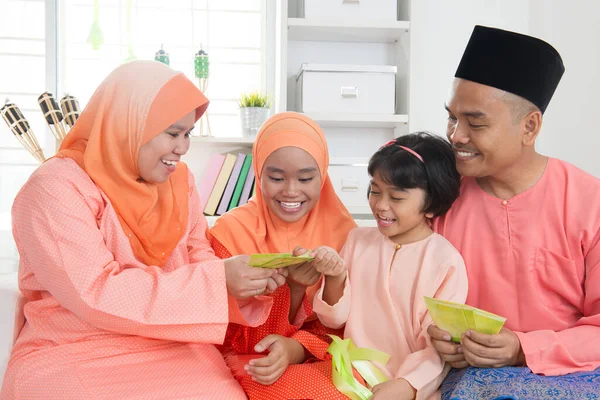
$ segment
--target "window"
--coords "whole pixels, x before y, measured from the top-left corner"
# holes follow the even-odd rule
[[[46,3],[42,0],[3,0],[1,4],[0,17],[0,64],[2,68],[0,75],[0,106],[4,105],[6,98],[17,105],[29,123],[34,133],[47,156],[55,149],[51,145],[51,136],[47,136],[46,124],[37,103],[38,95],[49,89],[46,47]],[[18,254],[13,241],[10,226],[10,212],[15,195],[32,172],[38,165],[37,161],[27,152],[11,132],[3,119],[0,123],[0,273],[16,270]]]
[[[161,46],[169,53],[171,67],[183,72],[195,83],[193,63],[195,53],[202,47],[210,57],[210,76],[206,93],[211,101],[209,111],[212,135],[224,137],[241,136],[236,101],[241,92],[252,90],[272,91],[266,78],[269,65],[265,34],[267,3],[273,4],[273,0],[103,0],[0,0],[0,102],[7,98],[19,107],[30,124],[47,157],[52,156],[56,149],[56,143],[44,120],[37,102],[38,96],[48,89],[58,101],[67,93],[76,97],[83,109],[97,86],[112,69],[129,59],[152,59]],[[4,121],[0,122],[0,273],[16,270],[18,255],[12,238],[10,212],[14,197],[38,164],[11,133]],[[104,40],[96,50],[87,40],[95,20]]]
[[[210,62],[210,74],[206,96],[211,100],[209,111],[212,134],[216,136],[241,136],[236,100],[242,92],[250,90],[265,90],[265,57],[263,32],[264,0],[138,0],[102,0],[95,13],[94,0],[64,0],[59,2],[60,7],[59,32],[59,87],[61,91],[77,97],[83,107],[101,80],[114,68],[128,59],[153,59],[155,54],[161,47],[169,54],[171,67],[185,73],[192,81],[197,83],[193,68],[194,56],[202,47],[208,54]],[[95,20],[102,34],[103,42],[96,51],[87,42]]]

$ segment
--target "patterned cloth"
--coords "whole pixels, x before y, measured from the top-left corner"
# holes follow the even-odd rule
[[[544,376],[533,374],[528,367],[478,368],[472,367],[464,369],[453,369],[442,384],[442,400],[449,400],[515,400],[546,399],[559,400],[600,399],[600,368],[594,371],[573,373],[561,376]]]

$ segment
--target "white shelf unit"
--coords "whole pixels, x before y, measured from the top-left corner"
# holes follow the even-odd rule
[[[210,146],[221,147],[252,146],[254,139],[252,138],[225,138],[202,136],[192,136],[191,140],[195,143]]]
[[[367,181],[366,164],[371,155],[384,143],[396,137],[409,132],[409,81],[411,20],[410,16],[411,0],[398,0],[398,12],[396,21],[376,20],[322,19],[307,19],[297,14],[302,7],[298,7],[299,0],[277,0],[276,18],[275,79],[275,112],[296,111],[300,108],[296,103],[296,77],[302,63],[333,64],[391,65],[397,67],[396,82],[396,112],[392,115],[321,113],[306,113],[324,128],[331,158],[330,176],[338,194],[351,213],[358,218],[370,217],[365,185]],[[352,160],[362,160],[358,164]]]
[[[331,127],[354,128],[383,128],[398,129],[407,124],[408,122],[408,115],[404,114],[400,115],[387,115],[359,114],[345,115],[322,113],[307,113],[308,116],[318,122],[320,126],[324,128]]]
[[[408,21],[385,22],[375,21],[349,21],[341,20],[337,21],[323,20],[309,20],[302,18],[288,18],[288,40],[294,41],[359,42],[396,42],[409,30],[410,24]]]

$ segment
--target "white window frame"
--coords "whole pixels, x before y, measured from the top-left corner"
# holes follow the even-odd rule
[[[272,110],[274,110],[276,102],[275,95],[275,72],[276,64],[275,57],[276,9],[277,1],[284,1],[282,0],[261,0],[261,6],[262,39],[261,48],[261,62],[263,63],[261,73],[261,79],[264,87],[260,88],[272,98]],[[47,70],[47,77],[52,80],[52,93],[56,93],[57,89],[62,90],[62,86],[60,71],[60,63],[62,62],[58,45],[58,27],[61,22],[60,19],[58,0],[46,0],[46,10],[52,9],[53,14],[46,13],[46,33],[51,40],[47,40],[47,54],[53,54],[53,60],[46,60]],[[224,100],[231,101],[231,98],[222,98],[208,95],[210,100]],[[219,138],[228,138],[228,136],[223,136],[219,135]],[[51,7],[48,3],[52,3]],[[230,136],[233,138],[237,136]]]
[[[60,20],[58,0],[27,0],[45,3],[45,70],[46,90],[56,95],[60,86],[59,66],[60,58],[58,43],[58,29]],[[276,2],[282,0],[261,0],[262,14],[262,44],[261,57],[263,64],[262,73],[263,90],[275,100],[275,44]],[[0,274],[15,272],[18,268],[18,255],[12,254],[0,254]],[[44,153],[48,156],[55,155],[58,146],[54,136],[47,126],[44,130],[45,139],[43,149]],[[0,161],[0,166],[37,166],[38,164],[32,160],[31,162],[8,163]],[[12,148],[5,147],[1,149],[19,151],[21,148]],[[12,93],[15,94],[39,95],[39,93]],[[272,101],[273,108],[277,101]]]

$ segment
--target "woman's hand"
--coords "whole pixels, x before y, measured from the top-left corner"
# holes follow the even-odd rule
[[[238,299],[246,299],[253,296],[257,296],[266,293],[270,278],[272,279],[271,286],[278,285],[282,278],[275,276],[279,274],[278,270],[250,267],[248,264],[250,257],[247,255],[239,255],[224,260],[225,268],[225,274],[228,293],[232,296]]]

